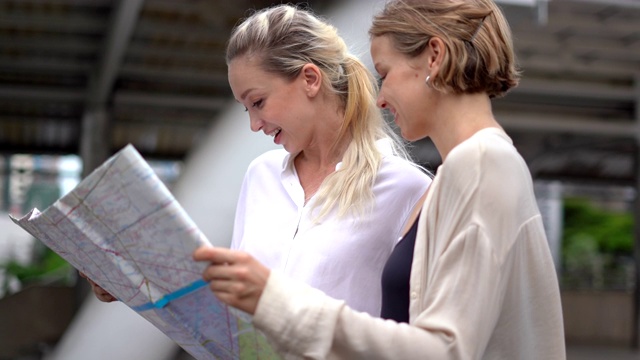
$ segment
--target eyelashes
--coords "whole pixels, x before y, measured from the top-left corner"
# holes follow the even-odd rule
[[[261,108],[263,104],[263,100],[261,99],[260,99],[252,103],[251,107],[254,108]],[[244,109],[245,113],[246,111],[247,113],[248,109],[246,106]]]

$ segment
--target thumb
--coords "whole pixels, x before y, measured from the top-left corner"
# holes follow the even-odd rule
[[[196,249],[193,254],[193,259],[196,261],[212,261],[214,256],[215,256],[215,248],[212,246],[207,245],[203,245]]]

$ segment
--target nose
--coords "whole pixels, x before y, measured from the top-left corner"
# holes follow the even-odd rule
[[[377,98],[376,104],[379,108],[384,109],[388,108],[387,107],[387,103],[382,94],[379,94]]]
[[[253,132],[259,132],[264,126],[264,122],[258,117],[250,114],[250,127]]]

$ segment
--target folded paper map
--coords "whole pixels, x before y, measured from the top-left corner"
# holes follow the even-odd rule
[[[225,305],[215,298],[200,276],[207,264],[195,262],[192,258],[193,251],[208,241],[133,146],[128,145],[108,160],[78,184],[76,188],[42,212],[34,209],[20,219],[11,218],[14,222],[38,239],[103,288],[149,321],[197,359],[279,359],[262,335],[253,328],[248,315]]]

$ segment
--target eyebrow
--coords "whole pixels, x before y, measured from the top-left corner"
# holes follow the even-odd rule
[[[240,101],[244,100],[245,98],[248,94],[250,92],[256,89],[253,88],[251,88],[246,90],[241,94],[240,99]]]

